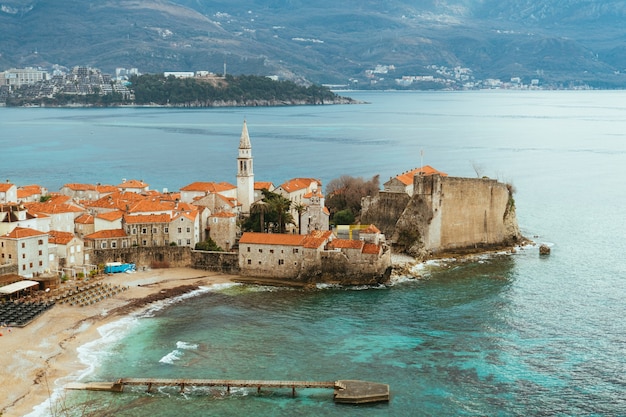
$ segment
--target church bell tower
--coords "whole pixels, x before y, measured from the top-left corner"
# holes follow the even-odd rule
[[[241,206],[242,213],[248,214],[250,211],[250,207],[254,199],[254,185],[253,162],[251,146],[246,122],[244,119],[243,127],[240,139],[237,162],[238,166],[237,177],[237,199]]]

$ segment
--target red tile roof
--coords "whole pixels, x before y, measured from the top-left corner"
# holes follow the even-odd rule
[[[280,187],[287,192],[291,193],[300,190],[304,189],[310,186],[313,182],[317,183],[319,189],[321,186],[321,181],[317,179],[311,178],[294,178],[280,185]]]
[[[208,217],[230,218],[235,217],[236,217],[236,214],[234,213],[222,211],[220,211],[215,213],[214,213]]]
[[[128,224],[153,223],[171,223],[171,216],[168,214],[151,214],[149,215],[124,215],[124,222]]]
[[[380,252],[380,248],[378,245],[371,243],[365,243],[365,244],[362,250],[362,253],[367,254],[379,254]]]
[[[218,193],[238,188],[230,183],[224,182],[217,183],[213,182],[194,182],[180,189],[180,191],[192,191],[210,193]]]
[[[257,244],[272,245],[295,246],[302,246],[306,236],[305,235],[289,234],[258,233],[256,232],[247,232],[242,235],[239,241],[240,244]]]
[[[443,176],[447,176],[447,174],[443,172],[439,171],[428,165],[426,165],[420,168],[416,168],[412,170],[396,176],[396,178],[404,184],[409,185],[413,184],[413,179],[415,175],[420,174],[426,176],[433,175],[437,174]]]
[[[9,183],[5,183],[0,183],[0,192],[6,192],[10,190],[14,185]]]
[[[367,227],[367,228],[361,231],[361,233],[372,234],[376,234],[381,233],[380,231],[375,225],[371,224]]]
[[[52,230],[48,232],[49,238],[49,243],[54,244],[65,245],[68,243],[75,237],[73,233],[69,232],[56,231]]]
[[[335,239],[329,243],[329,249],[357,249],[361,250],[364,246],[364,242],[360,240],[339,239]]]
[[[82,224],[94,224],[94,216],[86,213],[80,216],[75,219],[75,223]]]
[[[272,182],[255,182],[254,185],[254,189],[257,190],[267,189],[267,190],[271,191],[274,187]]]
[[[127,237],[126,232],[122,229],[116,229],[112,230],[102,230],[88,235],[83,238],[85,239],[107,239],[114,238]]]
[[[22,186],[18,188],[17,193],[17,197],[20,199],[26,198],[35,195],[41,194],[42,191],[41,186],[37,185],[25,185],[27,186]]]
[[[47,235],[48,234],[33,229],[27,228],[17,227],[12,231],[4,235],[0,236],[0,238],[17,239],[27,238],[30,237]]]
[[[116,210],[105,213],[99,214],[96,216],[98,219],[102,219],[111,222],[111,221],[115,221],[121,219],[124,215],[124,213],[120,210]]]
[[[306,248],[311,248],[313,249],[318,248],[324,245],[332,235],[334,233],[331,231],[313,231],[308,235],[306,235],[303,245]]]
[[[143,181],[131,179],[123,182],[122,183],[117,185],[117,188],[124,189],[132,188],[135,189],[142,189],[148,187],[148,184],[144,183]]]

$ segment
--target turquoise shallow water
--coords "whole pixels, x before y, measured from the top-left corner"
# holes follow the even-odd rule
[[[240,390],[228,396],[220,391],[179,393],[71,394],[69,402],[86,402],[101,415],[142,416],[310,415],[314,416],[517,415],[626,415],[626,384],[625,253],[626,104],[624,92],[514,92],[402,93],[353,93],[372,104],[357,106],[199,110],[133,109],[0,109],[0,173],[17,184],[40,183],[55,191],[65,182],[119,183],[122,178],[141,178],[156,188],[177,189],[195,180],[234,181],[237,144],[243,118],[247,119],[252,142],[256,179],[280,182],[295,176],[318,176],[325,182],[344,174],[388,177],[419,165],[422,148],[425,162],[452,175],[473,176],[476,163],[484,168],[484,174],[513,182],[519,223],[525,235],[553,246],[550,257],[540,258],[536,247],[520,250],[517,254],[465,263],[448,262],[423,269],[424,280],[403,280],[389,287],[373,289],[323,289],[308,292],[235,287],[202,293],[110,330],[104,342],[84,349],[99,359],[83,381],[132,376],[291,379],[366,379],[391,384],[392,402],[368,407],[337,406],[325,390],[302,390],[294,400],[289,392]]]

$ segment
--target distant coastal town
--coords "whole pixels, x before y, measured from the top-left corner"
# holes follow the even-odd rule
[[[352,99],[340,96],[332,92],[329,87],[311,84],[299,85],[290,81],[281,81],[274,77],[247,75],[232,76],[225,72],[221,75],[206,71],[184,72],[166,72],[158,74],[140,74],[137,68],[117,68],[114,75],[103,73],[100,69],[82,66],[69,69],[56,66],[50,71],[38,68],[13,68],[0,73],[0,106],[15,107],[31,106],[52,107],[85,106],[100,107],[130,105],[143,106],[200,107],[265,106],[335,104],[356,103]]]

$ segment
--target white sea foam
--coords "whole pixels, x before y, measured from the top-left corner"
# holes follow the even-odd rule
[[[103,359],[107,354],[107,348],[116,343],[128,334],[128,333],[137,323],[137,317],[130,316],[101,326],[97,329],[100,335],[99,339],[87,343],[77,348],[78,356],[79,361],[87,367],[73,373],[65,377],[57,379],[54,383],[54,390],[48,400],[34,407],[32,412],[26,415],[26,417],[47,417],[51,415],[50,406],[59,402],[65,394],[64,387],[67,383],[81,380],[95,371],[100,365]],[[87,329],[90,325],[87,323],[82,323],[78,330],[79,332]]]
[[[190,350],[195,350],[198,348],[198,344],[189,343],[181,341],[178,341],[176,345],[177,349]]]
[[[133,314],[111,323],[106,324],[98,328],[100,338],[77,348],[79,361],[86,366],[86,368],[54,381],[54,390],[48,400],[34,407],[32,412],[24,417],[47,417],[51,415],[50,405],[56,403],[62,399],[65,394],[64,386],[68,383],[83,379],[94,372],[100,365],[102,360],[108,353],[108,348],[126,336],[141,317],[151,317],[157,311],[167,306],[204,293],[226,289],[241,284],[233,283],[221,283],[208,286],[203,286],[198,289],[171,299],[154,303],[146,310]],[[86,330],[90,325],[83,323],[78,331]],[[168,356],[167,354],[160,362]]]
[[[159,360],[160,363],[170,364],[174,364],[175,361],[180,360],[184,353],[177,349],[176,349],[166,355]]]
[[[144,311],[139,315],[142,317],[153,317],[155,313],[169,306],[180,302],[187,299],[192,298],[205,293],[222,290],[239,285],[238,283],[222,283],[220,284],[215,284],[208,286],[201,286],[197,289],[180,295],[175,297],[154,302]]]

